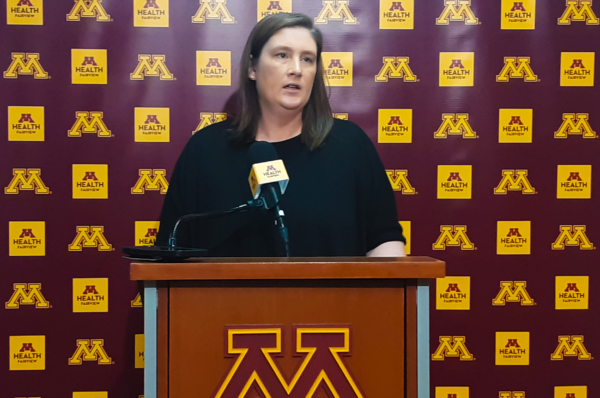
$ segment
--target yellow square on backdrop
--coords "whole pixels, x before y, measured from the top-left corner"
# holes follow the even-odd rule
[[[108,398],[108,392],[104,391],[95,391],[93,392],[73,392],[73,394],[72,398]]]
[[[469,398],[469,387],[463,386],[465,387],[451,387],[441,386],[439,387],[435,387],[435,398],[446,398],[450,397],[455,398]]]
[[[135,334],[135,368],[145,368],[145,338],[144,334]]]
[[[196,79],[197,85],[218,86],[231,86],[231,75],[232,71],[231,64],[231,51],[196,51]]]
[[[414,29],[414,0],[404,0],[400,1],[392,0],[380,0],[380,11],[379,20],[380,22],[379,29]]]
[[[399,221],[399,223],[402,228],[403,232],[403,236],[404,236],[406,240],[405,249],[406,254],[409,255],[411,254],[411,221]]]
[[[134,19],[134,27],[169,27],[169,0],[134,0],[133,3],[134,7],[133,11]]]
[[[11,221],[9,224],[9,256],[45,256],[45,222],[41,221]]]
[[[557,180],[557,199],[591,199],[592,173],[592,165],[558,165]]]
[[[292,13],[292,0],[258,0],[257,7],[257,21],[261,20],[266,16],[278,13]]]
[[[438,165],[438,176],[437,199],[471,199],[472,187],[472,165]]]
[[[107,53],[107,49],[72,49],[71,52],[72,76],[72,84],[107,84],[108,76]]]
[[[595,52],[582,52],[578,53],[570,52],[563,52],[561,55],[561,67],[560,71],[561,75],[560,82],[560,86],[594,86],[595,64]]]
[[[159,108],[137,107],[134,109],[135,115],[135,142],[170,142],[170,108]]]
[[[554,398],[587,398],[587,386],[555,386],[554,393]]]
[[[474,52],[440,52],[439,61],[439,86],[474,86]]]
[[[330,86],[353,86],[353,52],[322,52],[322,57],[324,72]]]
[[[513,0],[502,0],[501,12],[502,14],[501,25],[501,29],[531,30],[535,29],[536,7],[536,0],[520,0],[517,2]]]
[[[500,109],[499,114],[499,143],[531,143],[532,139],[533,109]]]
[[[502,255],[526,255],[531,254],[531,221],[497,221],[497,254]]]
[[[8,106],[8,141],[45,141],[45,122],[44,107],[38,106]]]
[[[378,109],[378,143],[412,143],[412,109]]]
[[[470,289],[470,277],[466,276],[449,276],[436,279],[436,310],[470,310],[470,300],[471,296]]]
[[[25,1],[21,0],[6,0],[7,10],[7,25],[43,25],[43,0],[29,0]]]
[[[109,298],[109,291],[108,286],[109,282],[108,278],[73,278],[73,312],[76,313],[101,312],[108,312]]]
[[[45,340],[45,336],[9,336],[9,370],[13,371],[24,370],[45,370],[46,351]]]
[[[135,221],[135,246],[151,246],[155,244],[156,238],[158,232],[160,221]]]
[[[73,199],[108,199],[108,165],[104,164],[73,164],[72,178],[73,190]]]
[[[589,309],[589,276],[555,276],[555,309],[560,310],[564,310]]]
[[[530,349],[530,332],[496,332],[496,354],[495,365],[529,365]]]

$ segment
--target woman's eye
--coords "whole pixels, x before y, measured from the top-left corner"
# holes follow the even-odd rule
[[[314,61],[310,58],[306,57],[305,59],[304,57],[305,62],[311,63]]]
[[[277,57],[281,58],[285,58],[286,56],[286,54],[284,53],[281,53],[277,54]]]

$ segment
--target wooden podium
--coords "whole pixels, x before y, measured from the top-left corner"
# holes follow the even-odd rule
[[[132,263],[131,280],[144,281],[145,349],[145,398],[294,398],[298,397],[331,398],[429,398],[429,279],[445,276],[445,263],[428,257],[382,258],[356,257],[328,258],[203,258],[181,263]]]

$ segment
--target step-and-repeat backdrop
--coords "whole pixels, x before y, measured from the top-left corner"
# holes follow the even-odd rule
[[[432,396],[439,398],[493,397],[510,398],[540,397],[579,398],[599,396],[598,357],[600,353],[600,323],[593,311],[598,309],[600,220],[598,184],[592,184],[599,163],[600,93],[595,76],[596,54],[600,52],[600,4],[587,0],[80,0],[5,0],[0,12],[0,125],[2,129],[0,156],[2,261],[0,268],[0,397],[138,398],[143,392],[143,305],[120,252],[121,246],[152,244],[159,226],[157,219],[175,161],[193,131],[225,118],[236,87],[239,60],[245,40],[256,21],[273,12],[302,12],[312,17],[325,36],[324,60],[334,113],[361,126],[377,146],[396,194],[399,217],[409,240],[409,253],[446,259],[449,277],[432,282],[431,341]]]

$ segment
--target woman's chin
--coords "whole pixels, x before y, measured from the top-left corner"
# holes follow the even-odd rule
[[[291,111],[302,110],[305,105],[306,104],[300,101],[286,101],[286,102],[279,103],[281,107],[286,110]]]

